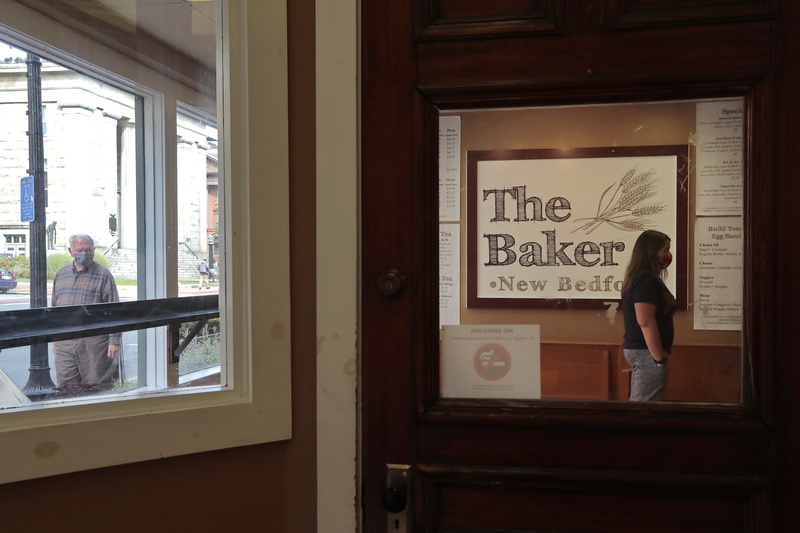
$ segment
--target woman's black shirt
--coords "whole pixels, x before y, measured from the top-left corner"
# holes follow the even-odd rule
[[[623,310],[625,331],[624,336],[624,349],[647,349],[647,347],[643,333],[637,322],[634,303],[650,303],[656,305],[656,312],[655,316],[663,350],[667,353],[671,352],[674,336],[673,316],[676,309],[674,297],[661,279],[651,272],[642,272],[623,298]]]

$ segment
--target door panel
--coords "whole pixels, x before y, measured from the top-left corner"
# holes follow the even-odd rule
[[[363,1],[363,108],[362,403],[363,407],[362,502],[364,531],[386,531],[388,517],[381,504],[388,462],[413,465],[409,522],[411,531],[770,531],[770,476],[776,436],[770,426],[774,407],[770,393],[774,310],[767,304],[770,294],[754,289],[754,278],[774,268],[764,259],[776,250],[767,206],[774,190],[771,141],[776,133],[773,115],[775,25],[767,2],[646,2],[592,2],[588,13],[570,2],[497,2],[499,13],[485,13],[487,3],[386,0]],[[439,398],[437,156],[439,110],[711,97],[744,96],[747,102],[746,231],[745,354],[751,363],[744,402],[725,405],[575,401],[457,400]],[[392,268],[402,272],[407,284],[401,293],[388,297],[379,290],[379,277]],[[607,395],[624,395],[624,385],[614,382]],[[753,187],[754,168],[764,180]],[[542,31],[544,20],[552,20],[552,28]]]
[[[747,419],[734,424],[730,417],[735,409],[706,410],[683,408],[661,404],[648,406],[649,412],[643,416],[640,407],[626,403],[586,405],[577,408],[545,402],[540,405],[516,405],[507,401],[452,401],[440,401],[420,419],[417,464],[487,467],[558,468],[599,471],[603,473],[629,471],[672,476],[678,473],[690,473],[695,476],[763,476],[768,466],[769,440],[764,436],[764,427]],[[688,416],[697,416],[700,427],[690,428],[684,419]],[[722,431],[731,431],[723,438],[718,434]]]
[[[684,492],[680,494],[660,494],[652,489],[653,480],[635,490],[635,484],[626,481],[625,488],[605,487],[595,479],[587,481],[593,490],[586,491],[579,486],[555,486],[547,484],[531,487],[519,487],[508,481],[498,487],[496,475],[486,484],[453,480],[438,484],[438,499],[440,531],[468,531],[561,532],[590,531],[594,533],[646,532],[661,533],[690,532],[705,533],[731,533],[744,530],[742,524],[748,502],[745,494],[712,495]]]

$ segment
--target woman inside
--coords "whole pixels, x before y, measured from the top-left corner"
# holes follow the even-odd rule
[[[646,230],[638,238],[634,246],[631,259],[625,273],[622,289],[623,310],[625,331],[624,336],[624,356],[632,368],[630,401],[657,401],[662,399],[668,376],[668,356],[672,347],[674,334],[673,317],[675,310],[675,299],[663,281],[667,275],[666,269],[672,261],[670,250],[671,240],[666,234],[653,230]]]

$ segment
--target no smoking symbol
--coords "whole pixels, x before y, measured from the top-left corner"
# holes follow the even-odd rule
[[[495,343],[491,343],[482,346],[478,349],[474,356],[473,362],[475,370],[480,377],[486,380],[493,381],[499,380],[506,376],[510,370],[511,364],[511,358],[507,348]]]

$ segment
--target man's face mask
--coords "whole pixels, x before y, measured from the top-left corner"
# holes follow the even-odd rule
[[[93,254],[89,253],[76,253],[73,257],[75,264],[81,266],[87,266],[91,264],[93,260]]]

